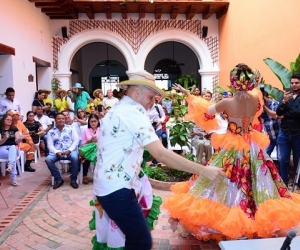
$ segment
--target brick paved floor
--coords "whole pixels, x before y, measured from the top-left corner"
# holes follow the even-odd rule
[[[70,249],[92,249],[91,239],[94,235],[94,231],[89,231],[88,222],[91,218],[91,213],[93,208],[88,205],[92,197],[92,182],[88,185],[80,185],[79,189],[75,190],[70,185],[68,175],[64,173],[65,184],[55,191],[51,186],[51,180],[50,175],[43,158],[37,163],[31,165],[38,170],[34,173],[25,172],[19,179],[19,186],[15,187],[10,186],[10,181],[8,176],[0,177],[1,184],[0,189],[8,204],[9,208],[7,208],[4,201],[0,195],[0,250],[4,250],[15,249],[19,250],[34,249],[40,250],[53,249],[65,250]],[[217,250],[221,249],[216,242],[202,242],[195,239],[191,236],[184,238],[171,231],[168,221],[169,217],[163,208],[152,234],[154,243],[153,249],[170,250],[194,250],[198,249]],[[164,198],[170,193],[166,191],[154,190],[155,194]]]

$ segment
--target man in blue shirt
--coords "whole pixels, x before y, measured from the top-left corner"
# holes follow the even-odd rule
[[[75,103],[74,108],[75,115],[77,113],[77,109],[80,108],[86,110],[87,106],[89,102],[90,96],[87,92],[83,90],[84,88],[80,83],[76,83],[73,88],[73,96],[71,100]]]
[[[78,154],[78,136],[76,130],[71,126],[65,125],[65,117],[62,113],[56,114],[55,123],[55,127],[50,130],[48,134],[47,141],[49,152],[50,152],[45,161],[51,174],[54,178],[55,182],[53,189],[56,189],[63,185],[64,182],[58,169],[55,164],[59,160],[71,160],[71,177],[70,175],[71,182],[71,186],[75,189],[79,188],[77,183],[76,183],[78,172],[79,159]]]

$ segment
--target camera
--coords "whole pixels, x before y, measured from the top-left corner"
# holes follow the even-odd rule
[[[152,125],[155,130],[157,123],[157,122],[152,122]]]

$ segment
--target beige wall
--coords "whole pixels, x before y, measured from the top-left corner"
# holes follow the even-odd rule
[[[9,56],[5,55],[0,57],[0,76],[4,76],[0,78],[0,93],[2,94],[7,87],[13,87],[16,91],[16,97],[21,103],[25,112],[31,110],[34,93],[36,89],[36,82],[28,82],[28,75],[31,74],[34,76],[34,80],[39,79],[39,88],[44,88],[51,89],[52,68],[39,68],[38,72],[39,76],[36,76],[35,64],[32,57],[35,57],[51,63],[52,67],[52,37],[50,31],[50,19],[44,14],[32,3],[27,0],[0,0],[0,43],[15,48],[15,56]],[[10,62],[6,63],[7,59]]]
[[[229,71],[238,63],[243,62],[254,68],[256,68],[260,71],[266,82],[274,86],[282,88],[281,84],[277,78],[263,61],[263,59],[269,57],[279,62],[289,69],[290,69],[289,63],[295,60],[300,52],[300,32],[298,27],[300,11],[300,0],[230,0],[230,5],[227,14],[221,18],[219,23],[220,39],[220,84],[224,86],[229,85]]]

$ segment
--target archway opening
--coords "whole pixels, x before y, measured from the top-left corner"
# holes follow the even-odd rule
[[[187,74],[193,74],[197,80],[199,88],[201,85],[201,78],[197,71],[200,69],[199,62],[195,54],[189,47],[182,43],[171,41],[160,44],[153,48],[146,58],[145,69],[149,72],[155,75],[156,79],[156,83],[162,88],[167,89],[171,87],[176,81],[180,76]]]
[[[110,44],[101,42],[92,42],[80,48],[75,54],[71,61],[72,83],[79,82],[83,83],[88,92],[92,93],[95,89],[100,88],[104,90],[109,89],[109,85],[113,89],[116,83],[128,79],[126,72],[128,70],[126,61],[122,53],[115,47]]]

